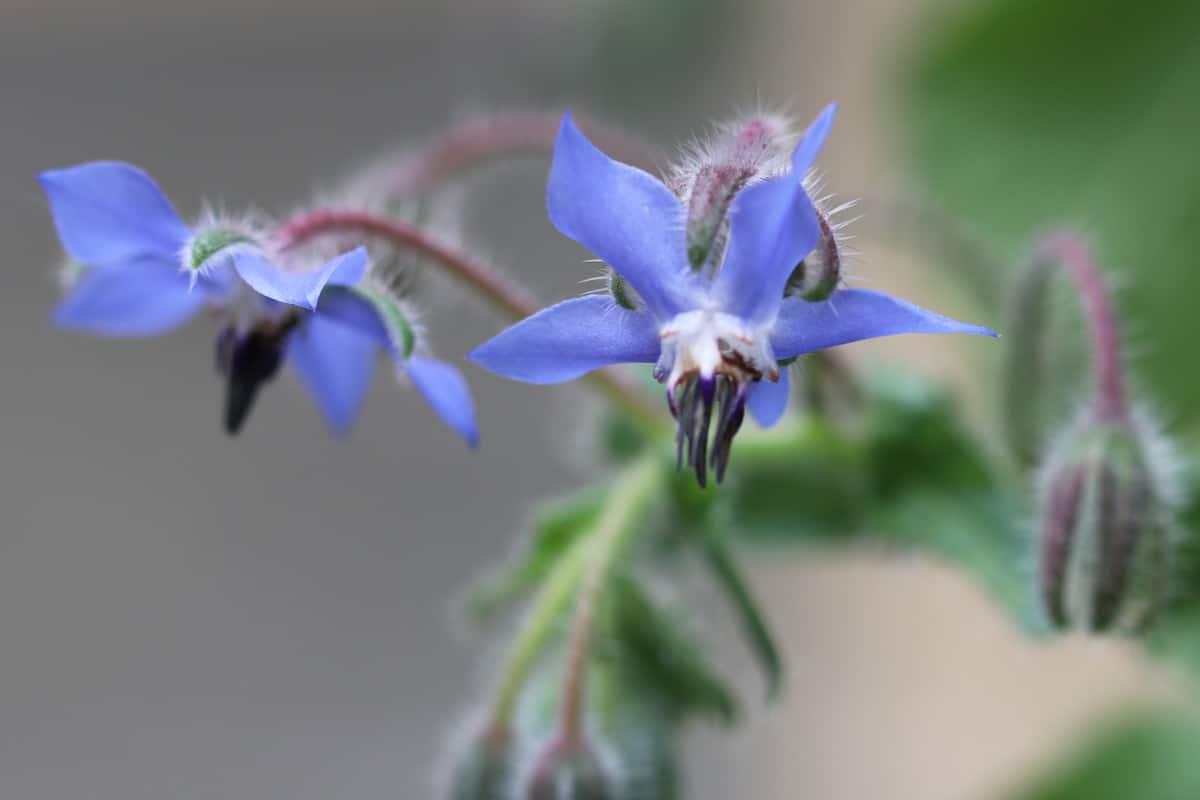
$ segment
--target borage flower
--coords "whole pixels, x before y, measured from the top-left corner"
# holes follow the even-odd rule
[[[362,247],[332,259],[316,269],[289,269],[276,264],[249,226],[212,223],[193,231],[185,224],[151,178],[135,166],[114,162],[93,162],[40,175],[62,245],[78,268],[54,318],[59,326],[112,337],[154,336],[174,330],[207,306],[223,323],[217,341],[217,368],[227,380],[225,426],[232,434],[241,427],[261,386],[274,377],[285,359],[313,398],[332,430],[348,430],[365,400],[380,348],[384,350],[445,422],[472,445],[478,441],[472,399],[460,372],[449,364],[416,352],[417,340],[402,303],[369,274],[367,252]]]
[[[513,326],[476,349],[469,357],[494,373],[534,384],[568,381],[603,366],[625,362],[655,363],[654,376],[666,386],[668,405],[678,424],[677,438],[681,464],[685,453],[702,486],[710,466],[721,480],[746,407],[759,424],[768,428],[782,416],[788,399],[789,381],[779,362],[807,353],[864,339],[904,333],[968,333],[996,335],[986,329],[958,322],[876,291],[842,288],[818,303],[785,294],[790,279],[819,242],[823,227],[802,182],[829,132],[835,109],[831,105],[809,126],[792,153],[789,172],[764,179],[740,179],[727,213],[723,260],[688,253],[688,211],[686,203],[652,175],[609,158],[584,137],[567,114],[561,126],[548,183],[547,211],[556,228],[597,255],[637,297],[585,296],[556,304]],[[715,408],[718,417],[709,452],[710,426]]]

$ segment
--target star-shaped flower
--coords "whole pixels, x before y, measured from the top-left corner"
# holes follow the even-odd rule
[[[273,377],[285,359],[312,395],[331,429],[348,430],[365,399],[380,348],[385,350],[444,421],[472,445],[478,440],[472,400],[460,371],[446,363],[415,352],[416,339],[400,304],[369,278],[367,253],[364,247],[345,253],[312,270],[288,270],[273,263],[251,232],[217,225],[194,231],[186,225],[152,179],[136,166],[117,162],[93,162],[41,174],[40,180],[49,202],[61,243],[71,259],[82,267],[54,314],[58,326],[113,337],[137,337],[163,334],[183,325],[205,306],[216,311],[224,321],[217,343],[217,367],[228,380],[225,421],[231,433],[241,426],[261,385]]]
[[[773,425],[785,411],[790,385],[779,360],[864,339],[904,333],[967,333],[996,335],[984,328],[958,322],[877,291],[842,288],[820,303],[784,294],[790,275],[819,242],[819,222],[802,181],[829,133],[835,110],[831,105],[809,127],[792,153],[790,172],[750,183],[736,194],[730,208],[725,256],[714,273],[690,268],[685,237],[687,212],[684,203],[657,178],[608,157],[588,141],[567,114],[561,126],[548,183],[547,211],[555,227],[603,260],[639,297],[633,309],[622,307],[607,296],[585,296],[553,305],[502,332],[468,356],[496,374],[531,383],[553,383],[571,380],[599,367],[625,362],[655,363],[655,378],[666,385],[669,406],[678,421],[678,443],[703,486],[709,465],[722,477],[732,441],[747,409],[762,427]],[[710,428],[714,407],[718,414],[709,453]]]

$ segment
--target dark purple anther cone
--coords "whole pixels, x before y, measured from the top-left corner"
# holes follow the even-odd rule
[[[293,319],[278,324],[260,325],[241,337],[232,327],[223,329],[216,340],[216,364],[218,372],[227,379],[223,421],[226,432],[234,436],[239,432],[249,415],[261,387],[275,377],[282,363],[287,336],[296,324]]]
[[[668,390],[668,403],[677,421],[676,445],[677,449],[677,468],[682,468],[685,462],[695,472],[700,487],[706,487],[709,468],[715,468],[717,484],[723,480],[734,438],[744,420],[746,388],[731,378],[719,374],[706,378],[696,376],[686,379],[673,390]],[[714,409],[717,417],[715,433],[710,437]]]

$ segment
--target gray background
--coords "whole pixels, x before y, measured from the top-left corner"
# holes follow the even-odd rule
[[[479,405],[485,446],[470,454],[411,393],[396,389],[382,370],[363,417],[346,441],[328,436],[302,390],[286,376],[266,391],[243,436],[232,441],[218,431],[220,384],[211,371],[212,328],[201,321],[170,338],[108,343],[49,327],[58,249],[34,176],[41,169],[102,157],[134,160],[152,172],[186,214],[203,201],[284,212],[343,169],[474,110],[570,104],[603,113],[667,148],[761,98],[787,104],[806,117],[835,95],[844,107],[826,162],[846,190],[880,186],[893,173],[880,76],[909,16],[882,0],[744,3],[695,41],[691,56],[645,69],[637,45],[598,47],[590,34],[610,2],[295,3],[7,2],[0,5],[0,235],[5,263],[0,275],[0,797],[5,800],[344,799],[428,798],[444,742],[477,699],[492,651],[452,616],[464,585],[508,549],[533,499],[582,483],[588,471],[577,446],[591,407],[579,388],[534,389],[468,370]],[[792,689],[783,707],[754,717],[735,737],[703,730],[688,740],[695,797],[978,797],[1031,765],[1044,744],[1091,717],[1098,692],[1114,698],[1147,681],[1128,653],[1090,650],[1083,676],[1079,642],[1049,653],[1024,649],[971,588],[929,565],[819,559],[760,568],[758,577],[793,663]],[[490,171],[461,220],[489,257],[550,299],[571,295],[585,275],[580,251],[554,234],[542,211],[543,164]],[[498,329],[498,322],[442,293],[430,318],[439,354],[457,356]],[[698,587],[687,588],[716,630],[723,659],[756,706],[758,681],[717,604]],[[877,257],[860,268],[873,282],[923,297],[897,258]],[[906,354],[918,368],[954,377],[957,350],[888,350]]]

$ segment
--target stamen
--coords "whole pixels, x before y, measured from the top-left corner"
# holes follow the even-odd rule
[[[733,440],[744,419],[746,389],[740,382],[726,375],[719,374],[706,378],[694,374],[681,381],[667,392],[669,406],[677,421],[676,445],[678,470],[686,463],[695,473],[700,487],[706,487],[709,467],[715,469],[717,484],[723,480],[728,463]],[[717,412],[717,425],[710,442],[710,432],[714,408]]]

